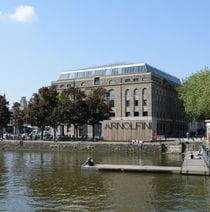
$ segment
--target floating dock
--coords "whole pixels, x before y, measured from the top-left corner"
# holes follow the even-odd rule
[[[198,156],[197,157],[198,153],[197,151],[193,151],[194,158],[192,160],[190,156],[192,152],[189,152],[185,153],[184,163],[183,161],[182,167],[164,166],[152,166],[132,165],[111,164],[97,164],[93,166],[82,166],[82,169],[92,170],[107,171],[114,171],[135,172],[142,172],[163,173],[171,173],[175,174],[194,175],[210,175],[209,169],[206,164],[202,156]]]
[[[176,174],[181,172],[181,167],[177,167],[159,166],[147,166],[133,165],[129,165],[105,164],[97,164],[94,166],[82,166],[82,169],[91,169],[103,171],[118,171],[141,172],[149,172],[166,173],[176,173]]]
[[[209,173],[209,169],[206,164],[202,156],[198,156],[199,151],[190,151],[189,151],[185,153],[185,156],[184,161],[182,165],[182,169],[181,173],[183,174],[192,175],[210,175]],[[192,152],[193,156],[193,159],[191,159],[191,152]]]

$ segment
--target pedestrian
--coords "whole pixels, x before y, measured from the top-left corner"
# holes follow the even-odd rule
[[[190,158],[193,159],[194,157],[193,152],[191,152]]]
[[[188,140],[189,138],[189,132],[187,130],[186,136]]]
[[[20,142],[19,142],[22,147],[23,143],[23,137],[21,135],[20,140]]]
[[[157,133],[155,131],[153,136],[155,143],[157,140]]]

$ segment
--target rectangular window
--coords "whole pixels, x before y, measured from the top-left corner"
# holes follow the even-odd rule
[[[144,111],[143,114],[143,116],[148,116],[148,112],[146,111]]]
[[[147,104],[147,99],[144,99],[143,101],[143,105],[146,106]]]
[[[139,112],[134,112],[134,116],[139,116]]]
[[[139,80],[139,78],[134,78],[133,80],[134,82],[138,82]]]
[[[101,78],[98,77],[94,78],[94,85],[100,85],[100,79]]]
[[[134,106],[138,106],[138,100],[134,100]]]
[[[60,85],[60,88],[64,88],[64,85]]]
[[[109,102],[109,106],[112,107],[114,107],[114,100],[110,100]]]
[[[110,114],[111,117],[115,117],[115,113],[113,112],[111,113]]]
[[[125,82],[130,82],[132,80],[128,79],[125,79]]]
[[[126,117],[129,117],[130,116],[130,112],[126,112]]]
[[[126,107],[129,107],[130,105],[130,101],[128,100],[126,100]]]

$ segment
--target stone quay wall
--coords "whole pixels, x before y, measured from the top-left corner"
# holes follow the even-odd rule
[[[15,141],[3,140],[5,141],[0,141],[0,150],[35,150],[58,151],[92,151],[115,152],[155,152],[178,153],[182,153],[185,146],[183,143],[177,142],[155,142],[149,143],[151,142],[146,142],[142,144],[129,143],[125,142],[65,142],[43,141],[23,141],[23,144],[20,143],[20,141]]]

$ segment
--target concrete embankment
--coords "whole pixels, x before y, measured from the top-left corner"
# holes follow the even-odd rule
[[[135,144],[131,144],[124,142],[65,142],[43,141],[23,141],[23,145],[22,143],[21,145],[19,141],[11,141],[7,140],[9,141],[0,141],[0,149],[3,150],[43,150],[64,151],[99,151],[120,152],[160,152],[162,151],[162,147],[160,143],[153,143]]]
[[[22,143],[21,145],[19,141],[7,140],[3,140],[5,141],[0,141],[0,150],[38,150],[61,151],[97,151],[120,152],[155,152],[178,153],[182,153],[188,144],[184,144],[177,141],[163,142],[151,142],[153,143],[147,142],[141,144],[122,142],[103,142],[105,141],[99,142],[69,142],[39,141],[23,141],[23,145]],[[189,144],[194,146],[196,145],[194,144]]]
[[[191,150],[198,151],[202,142],[197,141],[191,142],[170,141],[160,142],[144,142],[143,144],[123,142],[107,142],[103,141],[99,142],[87,142],[83,141],[79,142],[67,141],[60,142],[48,141],[23,141],[23,145],[17,140],[4,140],[0,142],[0,150],[35,150],[70,151],[97,151],[120,152],[155,152],[178,153],[182,153]]]

